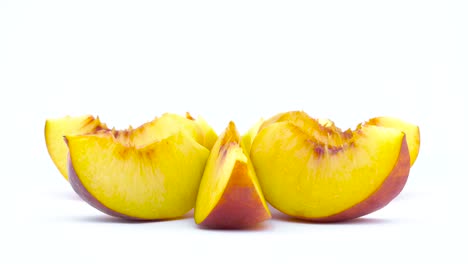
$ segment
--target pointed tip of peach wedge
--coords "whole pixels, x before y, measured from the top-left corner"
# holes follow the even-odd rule
[[[324,124],[302,112],[292,112],[273,117],[274,121],[260,130],[252,145],[251,156],[266,200],[278,210],[291,216],[321,222],[344,221],[370,213],[383,207],[398,195],[405,184],[409,173],[410,161],[405,134],[397,129],[362,124],[354,131],[343,131],[333,125]]]
[[[371,119],[366,122],[366,124],[379,126],[398,129],[405,133],[410,155],[411,161],[411,166],[413,166],[419,154],[420,144],[420,131],[419,126],[405,121],[398,118],[385,116],[383,117],[376,117]]]
[[[100,121],[98,117],[94,117],[90,115],[84,115],[75,117],[68,116],[56,119],[47,119],[45,123],[44,134],[48,152],[53,162],[64,178],[68,180],[67,161],[67,157],[68,149],[63,139],[63,135],[81,134],[85,134],[107,129],[106,125]]]
[[[208,159],[199,190],[195,210],[195,222],[203,227],[210,228],[234,229],[250,227],[258,223],[271,218],[271,216],[256,177],[255,172],[248,156],[246,156],[242,147],[241,138],[234,123],[230,122],[227,128],[215,143]]]

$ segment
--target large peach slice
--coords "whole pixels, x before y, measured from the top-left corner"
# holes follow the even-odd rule
[[[112,216],[133,219],[150,220],[175,218],[183,215],[194,207],[198,188],[209,153],[208,149],[198,143],[187,133],[178,130],[172,134],[168,132],[175,128],[169,126],[166,130],[162,129],[154,131],[149,127],[138,130],[116,131],[103,131],[93,134],[65,136],[69,149],[68,167],[69,171],[69,180],[73,188],[81,198],[94,207],[103,212]]]
[[[63,139],[63,135],[84,134],[101,130],[107,130],[107,126],[103,123],[100,122],[99,118],[96,118],[90,115],[82,115],[84,116],[72,117],[68,116],[63,118],[51,119],[46,120],[45,127],[45,139],[48,152],[52,160],[65,179],[68,179],[67,162],[67,157],[68,149]]]
[[[404,133],[397,129],[368,125],[359,125],[354,131],[348,130],[343,132],[332,124],[314,119],[303,112],[288,112],[274,117],[263,124],[252,145],[251,156],[261,186],[267,201],[280,211],[295,217],[321,222],[344,221],[365,215],[382,208],[398,195],[406,183],[410,167],[410,157]]]
[[[419,154],[420,142],[420,131],[418,126],[400,119],[392,117],[376,117],[367,121],[366,124],[379,126],[398,129],[405,133],[410,155],[411,163],[411,167],[415,162]]]
[[[176,114],[166,113],[157,118],[134,129],[129,128],[129,130],[118,133],[118,137],[124,138],[128,137],[131,142],[136,145],[145,145],[160,140],[178,132],[182,132],[187,134],[194,138],[197,142],[209,149],[212,147],[217,136],[211,126],[201,117],[195,119],[187,113],[186,117],[180,116]],[[55,164],[64,177],[68,180],[67,163],[67,157],[68,149],[63,140],[63,136],[68,135],[76,135],[92,133],[97,133],[115,130],[116,129],[108,129],[106,125],[100,122],[98,118],[87,115],[78,117],[67,117],[63,118],[46,120],[45,131],[46,144],[50,155]]]
[[[203,227],[212,228],[245,228],[254,225],[271,217],[250,160],[242,145],[240,136],[233,122],[230,122],[228,127],[215,143],[207,162],[198,193],[195,209],[195,222]]]

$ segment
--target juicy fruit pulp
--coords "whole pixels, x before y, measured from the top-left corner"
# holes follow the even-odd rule
[[[176,114],[166,113],[161,116],[134,129],[131,127],[126,130],[107,129],[97,131],[98,134],[106,134],[111,133],[115,139],[125,146],[143,147],[157,141],[160,141],[168,137],[177,133],[183,133],[191,137],[200,144],[210,150],[216,139],[216,134],[213,134],[212,128],[206,124],[201,125],[188,114],[187,117],[183,117]]]
[[[242,147],[241,139],[237,130],[233,122],[231,122],[223,134],[219,137],[214,146],[208,159],[199,190],[195,210],[195,219],[196,223],[209,228],[244,228],[258,223],[271,217],[256,177],[246,149]]]
[[[288,112],[274,117],[266,121],[262,126],[252,145],[251,156],[263,191],[268,202],[279,210],[289,215],[317,221],[333,221],[346,220],[364,215],[381,208],[389,202],[400,192],[404,185],[409,172],[410,162],[405,136],[400,130],[369,125],[361,125],[354,131],[348,130],[343,132],[332,123],[319,121],[310,117],[303,112]],[[397,183],[380,192],[380,197],[373,197],[384,184],[390,175]],[[373,198],[373,203],[369,204],[369,198]]]
[[[321,222],[345,221],[370,213],[383,207],[399,194],[406,183],[410,168],[418,157],[420,142],[419,126],[391,117],[377,117],[359,125],[355,130],[341,130],[329,119],[313,119],[304,112],[296,111],[279,114],[265,121],[261,120],[241,138],[232,121],[219,139],[210,125],[201,117],[194,119],[188,112],[185,117],[172,114],[165,114],[135,129],[120,130],[110,129],[97,118],[91,116],[69,117],[46,120],[45,139],[50,156],[64,177],[68,178],[73,188],[86,202],[105,213],[113,216],[137,220],[151,220],[176,218],[183,215],[195,206],[195,223],[210,228],[244,228],[254,225],[271,217],[265,200],[282,212],[295,217]]]
[[[195,119],[189,114],[185,117],[174,114],[166,113],[150,122],[144,124],[134,129],[120,130],[110,129],[97,118],[89,115],[46,120],[45,131],[46,144],[52,160],[63,176],[68,180],[67,161],[67,157],[68,149],[63,139],[64,135],[76,135],[89,134],[112,133],[115,138],[124,145],[143,146],[163,139],[178,132],[182,132],[187,134],[194,138],[197,142],[210,150],[216,140],[217,136],[211,126],[201,117]]]
[[[66,136],[70,152],[69,164],[70,182],[77,193],[86,201],[98,209],[110,215],[136,219],[160,219],[173,218],[181,216],[193,208],[199,183],[209,151],[186,135],[181,133],[176,134],[146,146],[126,146],[114,138],[110,132],[92,135]]]
[[[420,143],[420,132],[419,127],[415,125],[396,118],[390,117],[377,117],[371,119],[366,122],[366,124],[385,127],[398,129],[405,133],[408,146],[410,154],[411,162],[411,166],[413,166],[417,158],[419,153]]]
[[[63,118],[46,120],[45,129],[45,137],[47,149],[52,160],[65,179],[68,179],[67,158],[68,149],[63,139],[63,135],[83,134],[100,131],[101,130],[107,130],[107,126],[100,122],[99,118],[95,118],[89,115],[83,115],[85,116],[72,117],[68,116]]]
[[[209,154],[209,150],[217,137],[212,128],[203,121],[199,123],[190,116],[184,117],[172,114],[166,114],[135,129],[131,128],[127,130],[103,129],[84,134],[64,135],[69,149],[68,166],[69,180],[73,188],[86,202],[105,213],[117,217],[146,220],[176,218],[181,216],[194,207],[199,183]]]

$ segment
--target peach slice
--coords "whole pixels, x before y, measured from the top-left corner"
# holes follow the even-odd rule
[[[215,144],[208,159],[199,189],[195,209],[195,222],[203,227],[212,228],[225,228],[223,229],[245,228],[256,224],[270,218],[271,216],[259,185],[252,165],[250,160],[242,146],[241,139],[234,123],[230,122],[228,127],[218,139]]]
[[[375,126],[367,124],[359,125],[354,131],[348,130],[343,132],[331,123],[322,123],[303,112],[288,112],[274,117],[266,121],[252,143],[251,156],[259,181],[267,201],[278,210],[291,216],[319,222],[331,222],[348,220],[368,214],[385,206],[400,193],[406,183],[410,167],[410,157],[404,133],[397,129]]]
[[[83,134],[92,132],[96,132],[100,130],[107,130],[107,126],[103,123],[100,122],[99,118],[88,115],[82,115],[84,116],[72,117],[68,116],[63,118],[46,120],[44,133],[45,135],[45,139],[48,152],[52,160],[64,178],[68,180],[67,161],[66,156],[67,158],[68,149],[63,139],[63,135],[79,134]]]
[[[195,141],[187,132],[179,131],[171,132],[175,128],[167,125],[166,130],[162,126],[159,131],[148,122],[144,127],[137,130],[115,131],[101,131],[97,133],[84,135],[69,135],[65,136],[69,149],[68,167],[69,171],[69,180],[73,188],[81,198],[97,209],[112,216],[136,220],[151,220],[176,218],[182,216],[194,207],[199,184],[209,154],[209,150]]]
[[[135,129],[130,128],[126,131],[115,134],[122,138],[128,137],[131,142],[136,145],[145,145],[161,139],[181,131],[191,136],[199,143],[210,150],[217,138],[216,134],[210,125],[201,117],[194,119],[188,112],[186,117],[181,116],[165,112],[162,116],[142,125]],[[78,117],[67,117],[63,118],[46,120],[45,131],[46,144],[50,155],[55,164],[64,177],[68,180],[67,163],[67,157],[68,149],[63,139],[63,135],[76,135],[92,133],[97,133],[115,130],[108,129],[106,125],[100,122],[98,118],[87,115]]]
[[[411,164],[412,167],[415,162],[419,154],[420,142],[420,131],[418,126],[408,122],[406,122],[400,119],[392,117],[376,117],[367,121],[366,124],[379,126],[398,129],[405,133],[410,154]]]

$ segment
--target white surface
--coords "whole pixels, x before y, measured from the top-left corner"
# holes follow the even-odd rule
[[[100,262],[159,263],[180,261],[237,262],[247,263],[251,260],[311,263],[355,262],[378,263],[434,260],[439,263],[466,263],[466,234],[467,139],[468,37],[468,9],[464,1],[395,1],[384,3],[373,1],[323,1],[319,4],[307,1],[167,1],[163,3],[108,1],[4,1],[0,2],[0,108],[2,115],[1,178],[2,214],[0,263],[96,263]],[[327,225],[288,222],[277,217],[257,230],[230,232],[199,230],[190,217],[178,221],[150,223],[124,223],[105,216],[79,200],[59,174],[48,157],[43,137],[43,126],[46,118],[88,113],[99,114],[105,122],[120,128],[141,123],[165,112],[202,114],[219,132],[233,119],[243,132],[261,117],[268,117],[278,112],[300,108],[317,117],[329,117],[345,128],[374,116],[387,115],[400,117],[420,125],[422,140],[420,156],[412,170],[408,184],[399,198],[382,210],[350,223]]]

